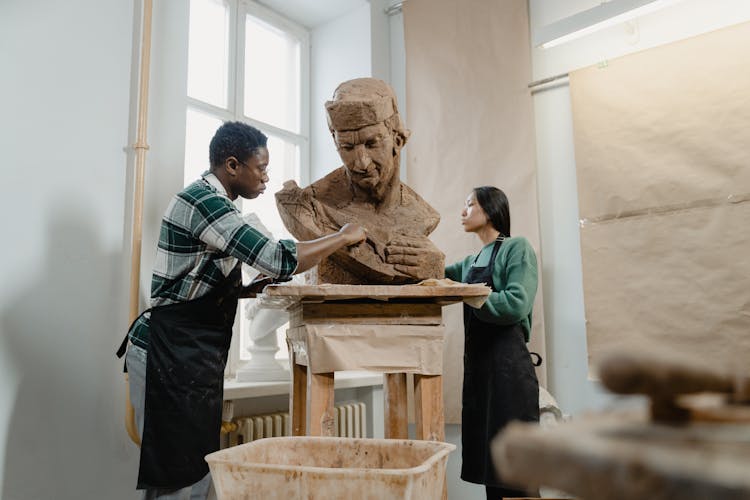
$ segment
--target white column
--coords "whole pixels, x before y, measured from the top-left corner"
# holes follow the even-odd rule
[[[274,357],[279,349],[276,334],[277,330],[289,321],[288,314],[285,310],[259,308],[256,300],[249,300],[246,308],[247,316],[249,323],[249,339],[251,343],[247,349],[252,358],[238,367],[235,379],[239,382],[257,382],[286,381],[290,379],[288,370]]]

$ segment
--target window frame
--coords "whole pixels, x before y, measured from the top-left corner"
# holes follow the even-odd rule
[[[230,8],[228,66],[227,110],[186,95],[186,108],[193,108],[204,113],[217,116],[223,121],[233,120],[247,123],[267,133],[293,143],[299,147],[300,155],[300,182],[304,185],[309,184],[310,172],[310,32],[305,28],[252,0],[226,0]],[[246,15],[254,16],[271,25],[296,37],[301,42],[300,51],[300,132],[296,133],[255,119],[244,114],[244,94],[245,62],[244,57],[245,21]]]
[[[229,10],[228,37],[227,109],[187,96],[187,72],[185,76],[185,105],[182,112],[186,115],[192,109],[223,121],[240,121],[256,127],[268,135],[275,136],[298,147],[299,155],[299,182],[303,185],[308,185],[311,173],[310,160],[310,31],[302,26],[267,8],[252,0],[225,0]],[[245,24],[248,14],[274,27],[291,35],[300,41],[300,87],[299,106],[300,120],[298,133],[266,123],[245,115],[244,97],[245,79]],[[245,303],[240,302],[234,325],[234,331],[224,377],[234,377],[237,371],[246,361],[241,359],[240,351],[242,330],[239,323],[244,316]],[[190,43],[188,31],[187,48]],[[285,349],[285,345],[278,348]]]

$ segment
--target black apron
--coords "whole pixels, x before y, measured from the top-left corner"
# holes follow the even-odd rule
[[[530,354],[526,346],[523,328],[518,324],[505,326],[485,322],[477,318],[470,306],[464,304],[465,345],[462,408],[462,463],[461,478],[469,482],[498,487],[504,487],[493,466],[490,451],[491,441],[510,420],[539,421],[539,388]],[[485,283],[497,292],[491,280],[495,259],[502,242],[498,240],[494,245],[488,267],[471,267],[464,281],[468,283]]]
[[[223,399],[223,377],[229,349],[242,275],[238,265],[226,279],[207,295],[191,301],[151,308],[146,375],[145,410],[137,488],[175,490],[191,485],[201,479],[210,471],[204,457],[220,448],[220,433]]]

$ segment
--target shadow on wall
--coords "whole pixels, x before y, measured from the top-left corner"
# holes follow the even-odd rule
[[[59,200],[49,206],[64,208],[52,214],[49,226],[45,228],[46,250],[42,261],[27,273],[31,280],[0,310],[0,319],[8,358],[14,360],[19,384],[15,400],[7,410],[10,414],[5,453],[5,467],[1,499],[5,500],[107,498],[132,498],[138,457],[124,436],[122,413],[124,389],[120,364],[114,356],[117,343],[127,329],[124,302],[122,253],[109,254],[103,249],[89,208],[67,207],[71,200]]]

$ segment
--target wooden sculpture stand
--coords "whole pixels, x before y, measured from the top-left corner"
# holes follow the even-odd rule
[[[487,297],[490,289],[483,285],[423,286],[416,285],[276,285],[265,288],[263,300],[268,307],[286,307],[290,312],[290,327],[287,332],[291,369],[290,414],[292,423],[292,435],[334,436],[334,371],[358,369],[384,372],[384,433],[386,438],[408,439],[407,390],[406,373],[414,373],[414,395],[417,439],[445,441],[442,384],[442,351],[444,328],[442,320],[442,306],[467,299]]]
[[[406,336],[413,330],[419,329],[422,334],[433,334],[442,340],[443,332],[441,305],[434,303],[397,302],[393,303],[374,303],[369,299],[355,299],[351,301],[335,301],[319,303],[300,302],[291,309],[288,337],[292,375],[292,387],[290,403],[290,412],[292,423],[292,435],[334,436],[334,378],[335,366],[330,367],[333,371],[318,373],[311,369],[317,355],[315,344],[307,341],[308,326],[324,325],[327,334],[346,335],[358,326],[367,325],[380,329],[401,329]],[[441,374],[414,373],[414,396],[417,439],[444,441],[444,424]],[[384,438],[408,439],[407,393],[406,372],[384,372]],[[375,348],[370,353],[373,364],[388,365],[388,352],[380,352]],[[296,340],[306,346],[306,354],[292,346]],[[308,419],[306,414],[307,400],[310,407]],[[442,358],[442,349],[435,353]],[[400,368],[390,363],[394,371]],[[341,366],[342,371],[353,367]]]

